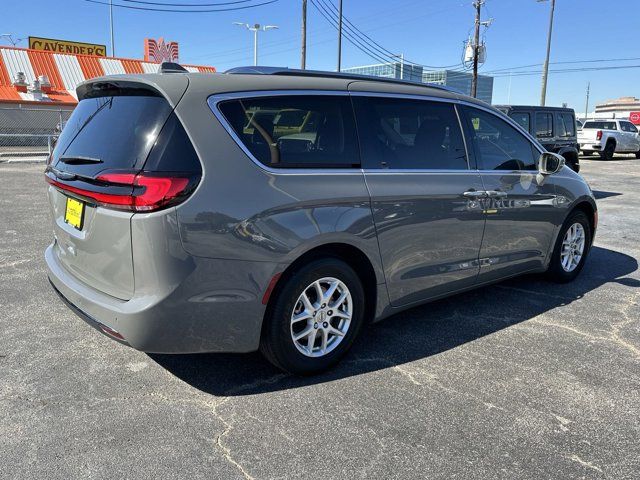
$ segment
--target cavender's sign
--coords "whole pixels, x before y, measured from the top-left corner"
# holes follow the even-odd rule
[[[36,50],[49,51],[57,53],[90,55],[106,57],[106,45],[93,44],[60,40],[29,36],[29,48]]]

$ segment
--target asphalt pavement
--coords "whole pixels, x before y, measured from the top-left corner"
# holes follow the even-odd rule
[[[320,376],[302,379],[280,373],[257,354],[239,355],[220,354],[181,356],[147,355],[108,340],[77,318],[57,297],[48,285],[42,253],[53,237],[41,165],[0,164],[0,479],[122,479],[431,478],[598,478],[637,479],[640,472],[640,160],[618,155],[614,161],[582,160],[583,173],[598,197],[600,220],[595,246],[579,279],[568,285],[555,285],[529,275],[406,311],[369,328],[338,367]]]

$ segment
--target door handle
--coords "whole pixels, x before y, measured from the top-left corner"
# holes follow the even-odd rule
[[[492,198],[501,197],[506,197],[508,193],[501,191],[490,190],[486,192],[487,195]]]
[[[468,198],[484,198],[488,196],[486,191],[467,191],[463,193],[464,196]]]

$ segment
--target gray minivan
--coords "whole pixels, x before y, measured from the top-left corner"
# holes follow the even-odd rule
[[[101,77],[81,84],[77,90],[79,102],[56,146],[45,172],[55,237],[45,253],[50,283],[75,313],[109,337],[142,351],[159,353],[248,352],[260,349],[273,364],[293,373],[313,373],[331,366],[349,349],[362,327],[412,306],[525,273],[545,272],[557,282],[574,280],[584,265],[597,227],[597,208],[590,187],[554,153],[546,152],[528,132],[491,106],[441,87],[360,76],[294,70],[253,68],[235,69],[224,74],[166,73]]]

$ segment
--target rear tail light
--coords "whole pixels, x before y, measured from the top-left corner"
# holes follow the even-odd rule
[[[71,192],[88,199],[103,207],[138,212],[149,212],[175,205],[186,199],[198,183],[199,177],[187,176],[173,173],[167,174],[142,172],[137,174],[126,172],[101,173],[94,181],[87,182],[83,181],[81,187],[61,182],[50,174],[45,175],[47,182],[62,190]]]
[[[602,138],[603,132],[600,130],[598,130],[596,134],[596,138],[597,140],[601,140]]]

